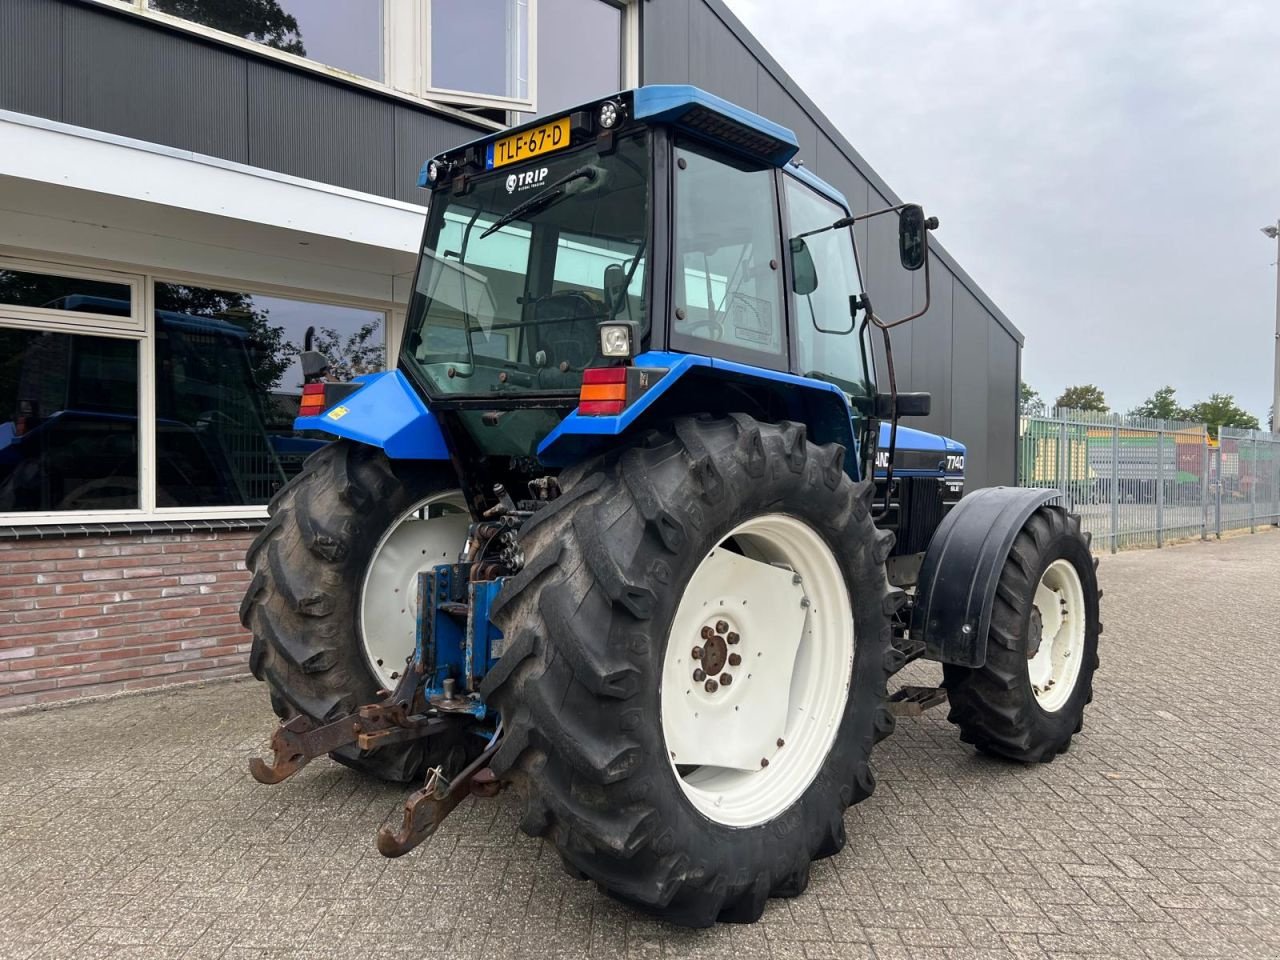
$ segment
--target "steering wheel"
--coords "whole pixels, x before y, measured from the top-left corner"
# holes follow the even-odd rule
[[[719,341],[723,338],[724,325],[719,319],[710,318],[696,320],[686,325],[684,330],[680,331],[683,335],[700,336],[696,331],[706,327],[710,331],[704,338]]]

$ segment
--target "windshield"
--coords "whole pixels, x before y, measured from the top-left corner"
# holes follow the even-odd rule
[[[402,360],[418,371],[435,393],[478,395],[539,392],[577,392],[584,367],[600,362],[597,324],[606,319],[634,320],[647,333],[648,322],[644,291],[650,169],[648,134],[621,137],[612,152],[601,154],[595,144],[477,177],[460,197],[445,189],[432,196],[427,232],[410,305]]]

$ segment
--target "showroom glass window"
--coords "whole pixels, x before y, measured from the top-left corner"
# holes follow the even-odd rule
[[[155,369],[157,476],[157,508],[264,504],[327,438],[301,435],[292,430],[304,381],[298,360],[309,326],[315,330],[314,346],[332,361],[328,379],[343,380],[385,368],[385,316],[381,312],[158,281],[155,285]]]
[[[385,78],[383,59],[383,0],[215,0],[147,0],[149,9],[188,20],[370,79],[381,81]]]
[[[0,267],[0,513],[24,513],[49,511],[135,509],[139,507],[138,381],[139,345],[136,338],[17,327],[16,323],[74,323],[111,325],[117,317],[129,318],[133,302],[133,288],[127,284]]]

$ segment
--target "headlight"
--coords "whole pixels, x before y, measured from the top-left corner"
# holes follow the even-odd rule
[[[604,323],[599,326],[601,355],[607,358],[629,358],[632,354],[632,325],[628,323]]]

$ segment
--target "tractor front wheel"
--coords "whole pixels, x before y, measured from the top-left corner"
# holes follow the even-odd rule
[[[527,565],[503,587],[491,614],[507,639],[500,660],[481,690],[502,717],[506,736],[491,766],[525,793],[524,831],[554,843],[571,874],[592,879],[609,895],[674,922],[695,926],[758,919],[769,896],[797,896],[807,883],[811,861],[843,848],[845,808],[871,795],[875,782],[869,761],[872,745],[892,729],[893,719],[883,705],[891,659],[890,616],[903,597],[887,584],[884,563],[893,537],[876,529],[870,515],[871,485],[853,483],[843,472],[844,448],[811,444],[800,425],[760,423],[741,415],[721,420],[684,419],[562,476],[563,496],[528,521],[521,534]]]

